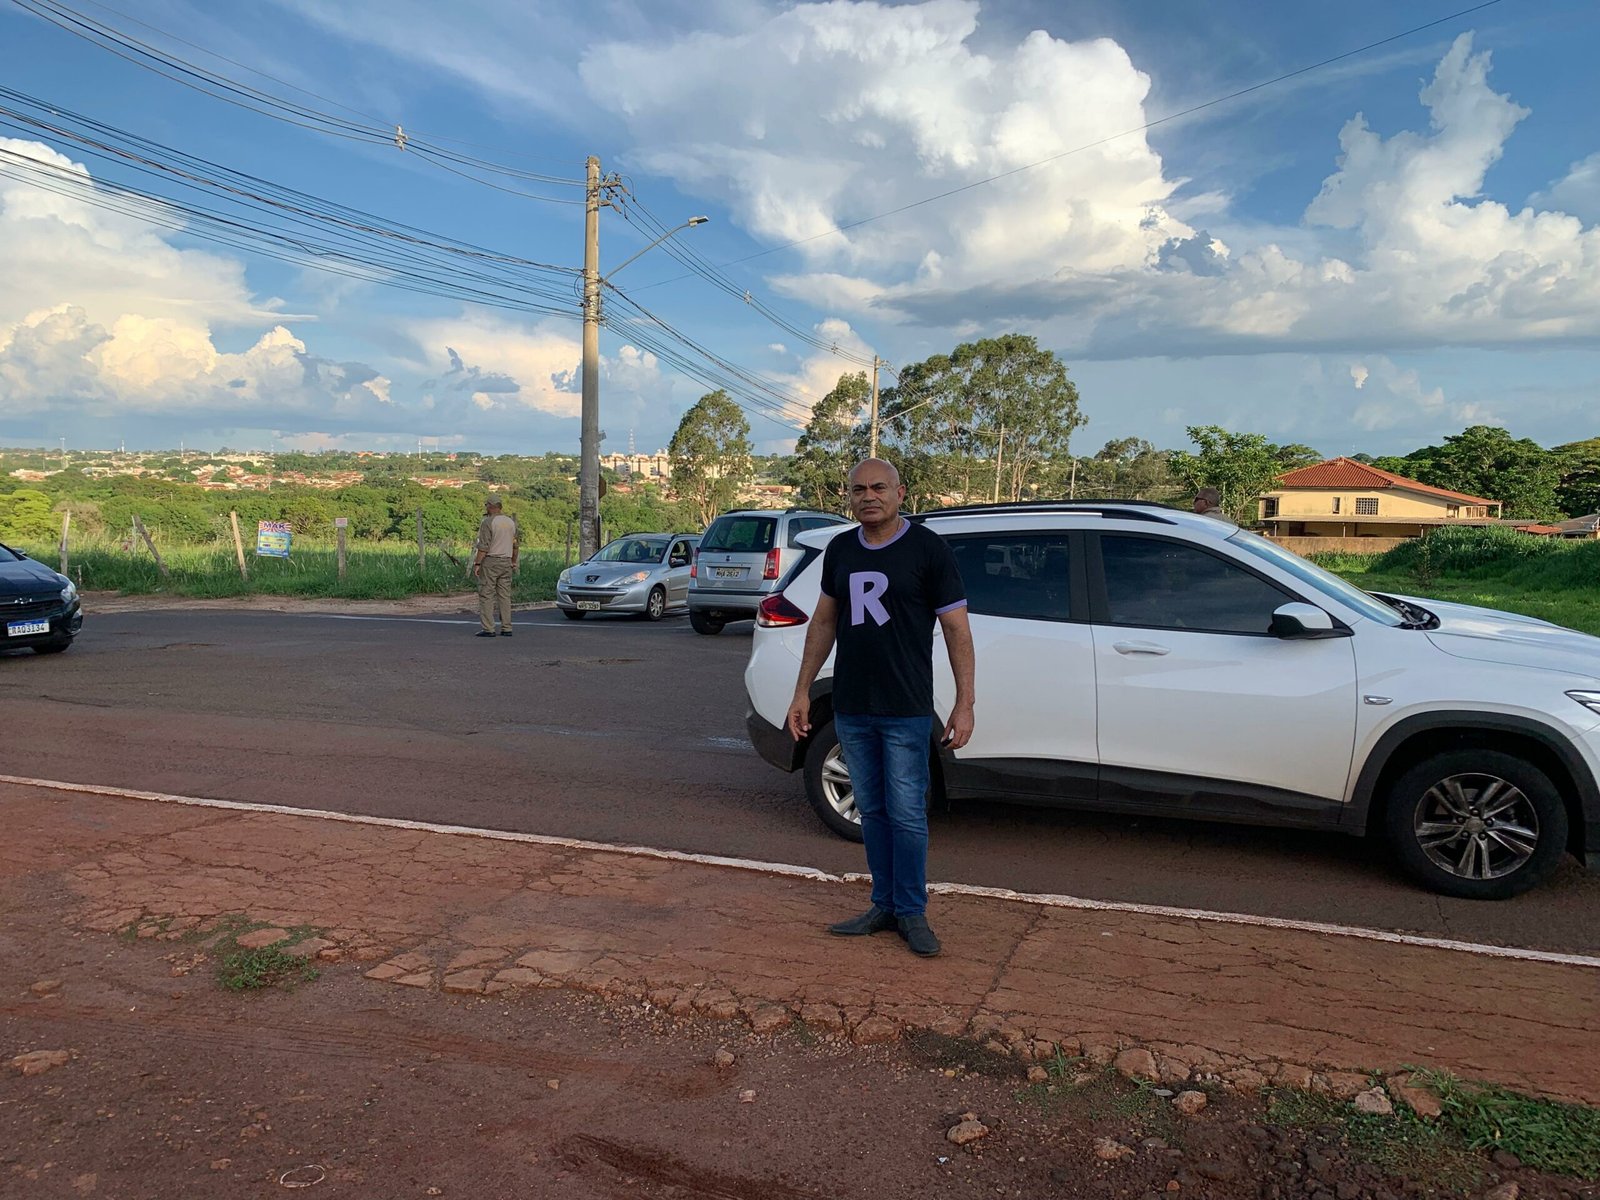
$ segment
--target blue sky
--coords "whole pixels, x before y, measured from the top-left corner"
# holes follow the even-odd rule
[[[59,1],[213,72],[356,121],[343,105],[452,150],[571,180],[593,152],[660,221],[712,217],[677,239],[844,358],[806,344],[655,250],[617,275],[617,286],[683,333],[803,407],[864,356],[902,363],[1013,328],[1036,335],[1069,363],[1090,422],[1074,442],[1080,453],[1126,435],[1181,446],[1184,425],[1217,423],[1337,453],[1400,453],[1481,421],[1551,444],[1600,435],[1600,140],[1590,68],[1600,43],[1600,10],[1586,0],[1512,0],[1197,114],[1079,152],[1084,145],[1447,14],[1463,4],[1054,3],[1014,0],[799,4],[738,0],[516,4],[509,0],[249,0],[222,8],[174,0]],[[424,444],[497,453],[577,449],[577,303],[560,314],[506,312],[322,274],[142,223],[0,176],[0,444],[407,447]],[[6,86],[234,169],[505,254],[575,268],[582,259],[582,207],[530,199],[447,173],[416,153],[327,136],[224,103],[140,68],[6,3],[0,7],[0,61]],[[620,324],[602,337],[605,449],[660,447],[704,386],[637,344]],[[0,152],[113,181],[134,177],[65,140],[0,127]],[[735,264],[737,260],[1058,154],[1055,161],[902,213]],[[648,240],[611,211],[603,214],[602,268],[618,265]],[[768,416],[752,393],[752,431],[761,449],[783,449],[798,431]],[[576,187],[486,178],[569,201]]]

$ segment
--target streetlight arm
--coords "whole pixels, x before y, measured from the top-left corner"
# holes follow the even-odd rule
[[[647,245],[613,269],[599,281],[603,284],[608,284],[611,278],[622,269],[680,231],[708,222],[709,218],[704,216],[694,217],[665,233]]]

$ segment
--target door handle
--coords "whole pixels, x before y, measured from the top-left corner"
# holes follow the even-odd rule
[[[1141,655],[1164,656],[1170,652],[1169,648],[1152,642],[1134,641],[1120,641],[1113,644],[1113,649],[1120,654],[1127,655]]]

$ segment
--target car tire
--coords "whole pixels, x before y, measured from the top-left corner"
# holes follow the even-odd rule
[[[1416,764],[1399,777],[1388,791],[1385,818],[1388,840],[1405,871],[1433,890],[1454,897],[1489,900],[1507,899],[1533,888],[1551,872],[1567,847],[1569,818],[1559,793],[1546,774],[1526,760],[1506,752],[1467,749],[1440,753]]]
[[[37,644],[31,647],[34,653],[42,655],[62,653],[70,647],[73,639],[69,638],[62,638],[51,642]]]
[[[803,768],[803,776],[807,799],[818,816],[831,831],[849,840],[860,842],[863,838],[859,815],[856,811],[834,724],[830,719],[814,731],[807,747]]]
[[[724,622],[718,619],[713,618],[705,612],[690,609],[690,625],[696,633],[709,636],[720,634],[724,627]]]
[[[661,621],[666,612],[666,598],[664,589],[658,586],[650,590],[644,614],[646,620],[653,622]]]
[[[562,609],[563,615],[570,620],[583,620],[587,614],[584,610]]]

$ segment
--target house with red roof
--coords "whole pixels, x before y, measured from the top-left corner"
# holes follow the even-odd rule
[[[1438,488],[1344,457],[1293,470],[1279,476],[1276,488],[1261,496],[1259,517],[1272,535],[1283,538],[1312,538],[1319,537],[1409,539],[1440,526],[1504,524],[1501,501]]]

